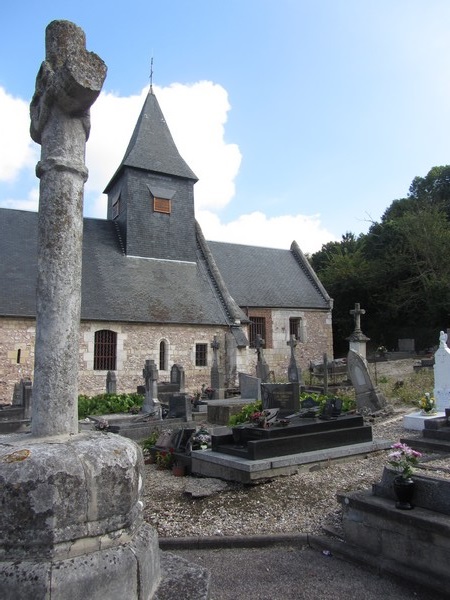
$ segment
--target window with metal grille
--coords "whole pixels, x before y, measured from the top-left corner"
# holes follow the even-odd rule
[[[294,318],[294,317],[289,319],[289,334],[290,336],[294,336],[297,341],[300,341],[301,335],[301,318]]]
[[[167,343],[164,339],[160,342],[159,353],[159,370],[168,370],[167,349]]]
[[[207,350],[208,348],[207,344],[201,343],[197,343],[195,349],[195,365],[198,366],[207,366]]]
[[[154,197],[154,201],[153,205],[154,209],[154,212],[158,212],[168,214],[172,213],[171,212],[171,201],[170,199],[160,198]]]
[[[251,347],[255,347],[255,342],[257,338],[257,335],[260,335],[263,340],[266,340],[266,321],[265,317],[253,317],[252,315],[249,330],[249,341]]]
[[[109,330],[100,330],[95,332],[94,347],[94,370],[116,370],[117,335],[116,332]]]

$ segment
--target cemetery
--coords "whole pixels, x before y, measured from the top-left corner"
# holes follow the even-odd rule
[[[309,543],[328,544],[336,554],[355,560],[357,556],[381,571],[404,577],[439,593],[449,588],[450,516],[450,463],[450,353],[445,332],[441,332],[433,366],[434,384],[419,412],[396,411],[380,388],[366,358],[367,337],[361,331],[361,316],[366,313],[357,302],[351,311],[355,324],[345,359],[310,362],[309,386],[296,358],[297,337],[291,333],[283,373],[275,382],[262,335],[255,336],[256,365],[236,372],[239,385],[227,386],[223,358],[224,349],[215,333],[207,343],[213,352],[209,379],[195,397],[181,360],[171,365],[170,380],[160,381],[156,358],[147,357],[142,366],[142,379],[137,388],[143,403],[131,413],[107,413],[78,420],[78,388],[82,245],[82,195],[87,172],[84,160],[90,122],[89,111],[102,89],[107,67],[99,56],[86,50],[85,33],[73,23],[55,20],[46,29],[46,56],[39,71],[31,107],[31,136],[42,147],[37,172],[40,182],[40,204],[35,366],[32,380],[24,377],[16,384],[11,405],[0,409],[0,497],[2,508],[2,540],[0,544],[0,591],[5,600],[30,598],[162,600],[181,597],[204,599],[210,598],[210,574],[208,569],[165,551],[169,538],[194,538],[212,546],[228,536],[277,535],[306,535]],[[392,448],[407,448],[419,473],[405,467],[401,477],[394,467]],[[114,368],[106,374],[106,395],[120,392]],[[395,496],[395,484],[407,486],[414,494],[407,500]],[[249,406],[257,406],[242,422],[232,421]],[[343,401],[342,389],[353,395],[351,408]],[[243,338],[235,332],[236,350]]]

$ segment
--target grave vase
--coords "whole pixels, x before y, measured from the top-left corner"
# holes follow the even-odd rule
[[[415,487],[415,482],[410,478],[405,478],[402,476],[398,476],[394,478],[393,486],[395,495],[397,499],[396,504],[396,508],[403,510],[410,510],[414,508],[412,501],[414,493]]]

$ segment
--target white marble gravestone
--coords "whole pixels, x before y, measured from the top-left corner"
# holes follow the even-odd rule
[[[445,408],[450,408],[450,350],[447,345],[447,334],[442,331],[440,333],[440,343],[438,349],[435,354],[434,375],[434,394],[436,402],[436,408],[438,412],[445,412]]]

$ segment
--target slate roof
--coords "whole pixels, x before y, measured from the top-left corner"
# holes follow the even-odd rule
[[[331,300],[295,241],[289,250],[277,249],[210,241],[208,245],[225,282],[230,294],[241,308],[248,307],[255,307],[327,309],[331,308]]]
[[[128,167],[190,179],[197,181],[198,179],[179,153],[170,132],[155,95],[150,90],[148,94],[121,164],[105,190],[107,192],[124,167]]]
[[[197,263],[158,260],[125,256],[122,252],[114,221],[85,218],[83,240],[82,319],[108,321],[224,325],[232,323],[234,319],[228,314],[227,309],[212,281],[204,258],[199,251]],[[35,317],[35,292],[36,286],[38,213],[0,208],[0,314],[4,316]]]

